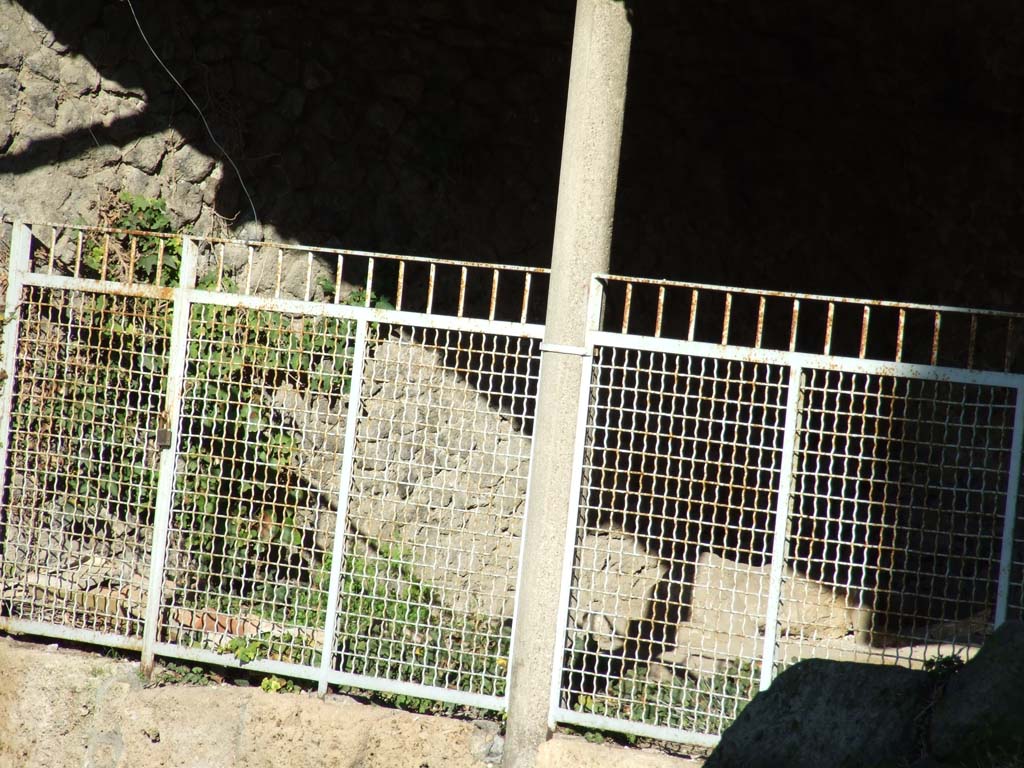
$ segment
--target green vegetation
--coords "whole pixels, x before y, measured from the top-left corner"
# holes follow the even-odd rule
[[[759,664],[734,660],[724,672],[698,677],[696,681],[675,679],[669,683],[655,681],[648,678],[646,665],[638,665],[610,683],[604,691],[590,695],[581,695],[575,703],[574,710],[614,718],[707,733],[720,733],[728,727],[757,692],[760,675]]]
[[[163,665],[155,671],[153,676],[146,687],[163,687],[169,685],[182,685],[205,686],[213,685],[217,682],[208,670],[201,666],[192,666],[172,662]]]
[[[505,692],[507,663],[511,642],[509,629],[500,623],[483,617],[461,615],[444,608],[431,590],[416,579],[405,555],[393,547],[384,547],[371,554],[346,558],[342,579],[338,650],[342,669],[347,672],[498,696]],[[383,701],[401,708],[422,712],[452,711],[454,706],[406,695],[381,693],[376,695]]]
[[[928,659],[923,662],[923,669],[931,674],[937,683],[944,685],[947,681],[963,667],[965,663],[962,657],[958,654],[953,654],[944,656],[936,656]]]
[[[182,243],[180,237],[160,237],[174,232],[165,201],[161,199],[153,199],[122,192],[107,214],[115,228],[150,233],[137,236],[135,243],[136,250],[133,258],[127,238],[92,239],[83,254],[83,263],[92,276],[98,277],[105,272],[108,279],[124,279],[128,277],[145,282],[153,282],[165,286],[178,285]],[[107,254],[107,269],[103,268],[105,250]]]
[[[269,693],[293,693],[300,690],[293,681],[284,679],[271,675],[262,679],[260,687],[263,691]]]
[[[293,316],[273,311],[195,304],[190,319],[185,391],[182,397],[167,576],[175,585],[164,594],[166,627],[181,645],[214,648],[246,664],[267,658],[308,665],[321,663],[331,557],[318,546],[316,516],[325,512],[326,501],[298,469],[305,456],[293,414],[314,400],[339,408],[350,392],[356,323],[344,319]],[[28,392],[17,408],[15,430],[36,440],[33,453],[55,457],[48,471],[47,498],[60,498],[79,535],[96,540],[131,538],[144,543],[153,521],[158,473],[155,434],[163,422],[172,316],[168,301],[83,293],[78,296],[38,292],[56,326],[68,329],[68,355],[38,356],[32,378],[50,388]],[[417,580],[407,554],[387,546],[350,552],[343,565],[338,636],[338,664],[347,672],[499,696],[504,693],[510,638],[506,625],[449,611],[427,585]],[[122,194],[107,218],[114,228],[153,234],[94,236],[84,244],[82,276],[178,285],[182,250],[181,238],[174,235],[164,202]],[[381,702],[416,711],[453,711],[458,708],[407,695],[374,694]],[[201,667],[169,667],[161,681],[197,683],[207,675]],[[355,289],[343,301],[351,305],[392,308],[387,300]],[[209,289],[220,278],[205,274],[196,283]],[[75,472],[66,472],[66,456],[75,456]],[[333,295],[335,285],[323,279],[320,288]],[[290,406],[281,402],[282,392],[298,400]],[[141,633],[141,622],[133,619],[132,631]]]

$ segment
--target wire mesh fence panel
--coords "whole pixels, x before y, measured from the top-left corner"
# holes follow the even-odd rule
[[[994,621],[1017,391],[1007,387],[811,369],[805,370],[788,555],[799,574],[845,597],[850,632],[840,633],[821,626],[817,632],[788,634],[780,639],[782,663],[810,656],[846,659],[878,659],[918,663],[940,654],[970,654],[991,630]]]
[[[157,436],[165,404],[170,304],[162,300],[24,285],[18,310],[17,375],[10,415],[6,475],[0,531],[2,574],[0,616],[127,638],[140,638],[146,601],[158,471]]]
[[[540,354],[546,271],[338,250],[77,227],[12,231],[12,279],[0,383],[3,477],[0,517],[0,626],[127,647],[174,656],[239,663],[402,696],[501,709],[505,703]],[[713,744],[751,696],[786,665],[811,656],[918,665],[934,655],[972,654],[1001,616],[1024,617],[1024,488],[1019,488],[1024,315],[768,292],[603,276],[604,311],[591,330],[578,450],[582,458],[558,680],[552,680],[556,720],[672,739]]]
[[[351,497],[347,513],[334,668],[341,683],[355,675],[378,687],[384,681],[414,684],[434,698],[471,701],[495,707],[505,694],[523,513],[539,356],[538,339],[443,328],[380,324],[371,335],[362,383],[361,414],[356,434]]]
[[[1022,392],[1019,314],[854,300],[597,275],[592,310],[589,405],[581,414],[581,483],[565,618],[565,645],[553,703],[557,721],[707,745],[714,744],[748,699],[788,665],[809,656],[923,667],[931,658],[973,654],[1003,615],[1021,616],[1024,563],[1017,481],[1021,472]]]
[[[244,662],[267,659],[309,666],[317,665],[323,651],[334,520],[340,494],[342,450],[355,341],[354,320],[209,304],[192,305],[176,460],[176,471],[162,605],[161,639],[183,646],[230,652]]]
[[[595,349],[573,575],[560,697],[561,719],[610,727],[638,724],[701,734],[720,734],[757,689],[767,598],[767,583],[788,385],[788,370],[782,366],[601,346]]]
[[[19,396],[11,421],[5,493],[3,615],[79,625],[107,634],[84,637],[103,643],[120,631],[151,660],[154,653],[211,662],[250,663],[254,668],[386,690],[406,690],[457,703],[503,708],[539,359],[540,327],[526,324],[542,313],[547,271],[339,250],[71,226],[35,225],[15,233],[29,260],[19,268],[29,297],[17,346],[5,336],[5,369]],[[87,463],[69,470],[68,454]]]

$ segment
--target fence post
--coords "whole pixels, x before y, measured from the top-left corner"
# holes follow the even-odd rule
[[[775,522],[767,608],[762,655],[762,666],[759,687],[762,691],[767,689],[773,680],[776,648],[779,633],[778,620],[782,598],[781,591],[792,509],[792,489],[795,472],[800,410],[802,399],[803,369],[798,365],[793,365],[790,370],[787,392],[782,451],[780,463],[780,476],[775,515]]]
[[[4,307],[2,348],[0,348],[0,361],[2,365],[0,372],[0,481],[6,471],[13,403],[13,396],[16,371],[17,344],[21,317],[21,304],[24,277],[31,269],[30,256],[32,235],[30,229],[16,220],[13,224],[9,258],[9,279]],[[3,483],[0,483],[0,505],[5,503]]]
[[[631,37],[625,4],[616,0],[577,0],[545,331],[527,499],[527,517],[524,528],[510,678],[508,726],[503,765],[507,768],[529,768],[535,765],[539,746],[548,738],[552,724],[549,704],[558,618],[568,516],[582,361],[580,355],[585,342],[589,284],[592,274],[608,270]]]
[[[352,479],[356,436],[362,401],[361,390],[366,358],[368,320],[362,319],[357,322],[354,344],[355,348],[350,375],[350,388],[342,456],[342,465],[329,579],[328,600],[318,687],[318,696],[326,696],[336,643],[337,625],[343,561],[345,555],[344,540],[347,528],[347,517]]]
[[[1016,518],[1020,511],[1017,507],[1021,479],[1022,443],[1024,439],[1024,385],[1017,387],[1014,426],[1012,438],[1001,550],[994,626],[998,629],[1007,619],[1011,575],[1015,542],[1015,528]]]
[[[179,435],[179,416],[187,356],[191,303],[191,290],[195,285],[198,256],[198,248],[192,239],[185,237],[182,244],[179,287],[174,293],[167,385],[164,413],[167,422],[162,426],[169,431],[169,446],[161,449],[150,567],[143,633],[141,664],[143,674],[148,678],[152,673],[155,660],[155,646],[165,569],[165,558],[169,529]]]

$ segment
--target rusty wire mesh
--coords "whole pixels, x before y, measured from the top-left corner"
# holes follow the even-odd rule
[[[1019,314],[851,300],[600,276],[602,313],[587,339],[594,349],[587,407],[580,414],[582,468],[560,684],[554,694],[558,720],[711,745],[753,694],[787,666],[809,656],[919,666],[938,656],[974,654],[1001,615],[1020,616],[1024,564],[1019,512],[1010,502],[1011,468],[1020,474],[1020,395]]]
[[[536,339],[426,327],[381,325],[371,345],[362,386],[362,418],[358,426],[351,501],[349,507],[335,666],[340,671],[500,696],[505,692],[511,636],[539,351]]]
[[[147,591],[157,480],[158,449],[154,440],[164,409],[168,345],[168,302],[29,286],[22,290],[17,387],[12,401],[3,520],[3,606],[9,616],[136,638],[140,636]]]
[[[36,227],[31,239],[21,301],[16,301],[17,359],[3,528],[4,570],[0,623],[66,637],[147,648],[147,615],[154,619],[153,643],[159,653],[329,681],[488,707],[504,707],[526,479],[539,361],[539,327],[525,324],[543,297],[544,272],[333,250],[166,236],[82,227]]]

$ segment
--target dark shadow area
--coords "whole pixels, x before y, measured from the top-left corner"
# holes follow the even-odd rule
[[[1013,308],[1024,298],[1024,279],[1016,265],[1024,234],[1017,221],[1024,196],[1020,134],[1024,97],[1019,33],[1024,31],[1024,10],[1009,0],[986,0],[968,5],[920,3],[865,8],[849,0],[828,5],[796,0],[765,7],[736,0],[699,5],[654,1],[630,6],[634,35],[612,269],[642,275],[820,292]],[[239,165],[261,217],[287,238],[376,250],[539,265],[549,262],[573,18],[572,0],[556,0],[513,7],[494,2],[386,3],[269,2],[204,4],[181,0],[136,8],[158,52],[201,105],[218,139]],[[121,146],[126,137],[173,125],[204,154],[218,155],[193,111],[145,49],[124,3],[86,0],[71,7],[53,0],[23,2],[62,45],[87,57],[108,78],[146,95],[146,111],[136,124],[93,130],[92,140]],[[251,213],[229,168],[213,203],[220,215],[242,224]],[[11,169],[51,161],[53,155],[36,150],[4,159]],[[59,150],[66,159],[87,145],[80,134]]]
[[[238,165],[261,219],[287,238],[388,252],[425,254],[497,262],[546,262],[553,222],[573,9],[571,1],[513,8],[489,1],[419,4],[321,3],[135,4],[137,13],[155,49],[200,105],[216,137]],[[84,0],[71,12],[60,2],[26,2],[22,5],[46,26],[61,45],[81,53],[108,78],[145,96],[147,117],[130,136],[173,126],[202,152],[223,161],[192,108],[147,51],[124,3]],[[231,170],[227,166],[214,203],[218,214],[241,224],[253,216]],[[34,149],[4,158],[7,170],[20,170],[57,159],[56,153]],[[59,158],[67,159],[90,146],[79,135],[61,137]],[[84,139],[121,146],[127,136],[101,127]]]
[[[805,637],[803,647],[827,646],[826,637],[845,640],[845,650],[878,653],[899,645],[906,657],[914,646],[976,643],[991,631],[996,605],[1016,393],[1011,388],[809,369],[803,375],[796,428],[792,497],[783,551],[788,572],[825,587],[846,615],[846,636]],[[691,607],[720,612],[730,623],[709,633],[709,650],[716,647],[715,632],[760,641],[734,629],[730,614],[751,605],[748,594],[724,593],[716,606],[693,603],[697,569],[706,568],[701,583],[716,589],[716,567],[740,574],[765,574],[771,563],[781,478],[791,471],[782,458],[789,371],[784,367],[698,357],[600,348],[580,524],[590,533],[608,526],[628,531],[666,569],[642,621],[634,621],[614,651],[601,648],[596,637],[567,657],[563,691],[588,695],[673,647],[677,628],[690,619]],[[747,581],[721,573],[723,591]],[[779,624],[780,641],[787,640],[785,625]]]
[[[25,150],[12,154],[0,155],[0,173],[18,174],[65,159],[76,157],[97,145],[101,136],[108,145],[123,148],[132,141],[148,134],[153,128],[152,121],[147,119],[147,109],[139,114],[115,119],[108,125],[97,123],[70,131],[57,137],[40,139],[31,142]]]
[[[1014,264],[1023,244],[1016,214],[1024,197],[1019,179],[1024,155],[1019,137],[1024,106],[1019,47],[1012,42],[1024,27],[1021,5],[997,0],[969,4],[915,2],[867,7],[845,0],[825,5],[807,0],[762,4],[729,0],[702,4],[655,2],[638,4],[633,17],[634,36],[617,214],[613,271],[696,281],[872,297],[1019,308],[1022,284]]]

